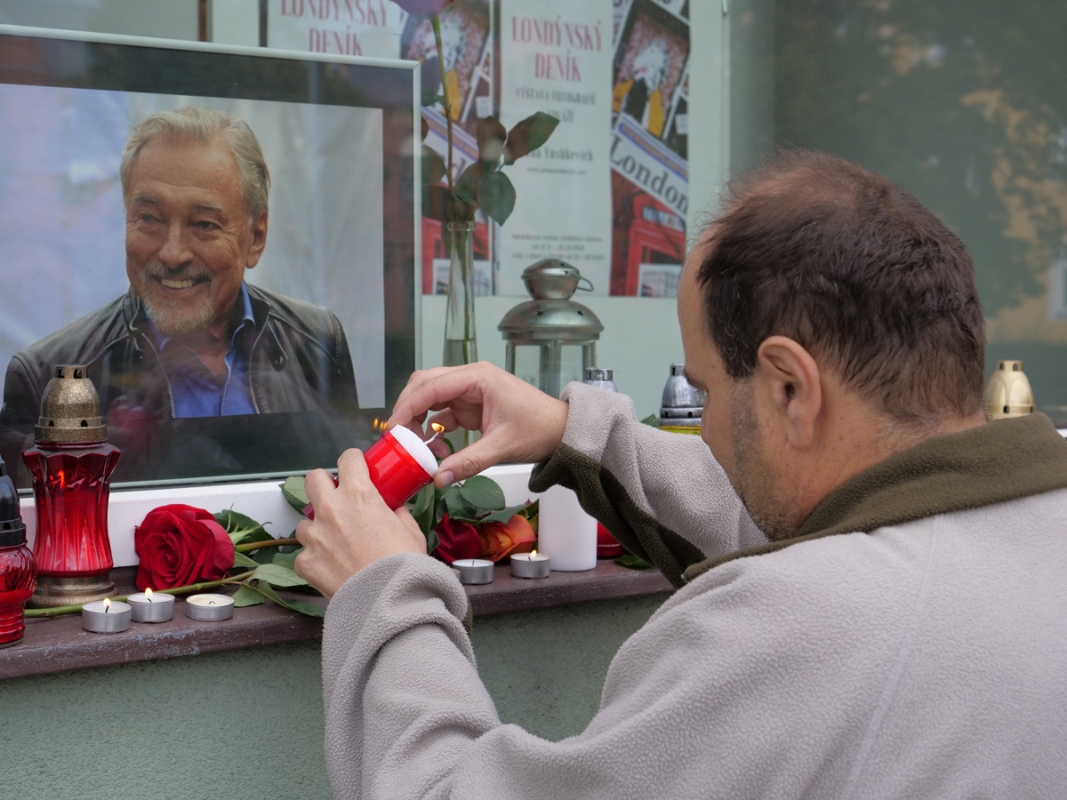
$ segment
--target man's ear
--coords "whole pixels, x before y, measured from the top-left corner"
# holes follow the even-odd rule
[[[817,421],[823,405],[822,382],[819,367],[809,352],[796,341],[784,336],[774,335],[763,341],[758,349],[755,375],[757,386],[770,401],[771,412],[778,415],[789,444],[797,450],[809,449],[815,442]]]
[[[261,257],[264,250],[267,236],[268,224],[268,212],[264,211],[257,219],[253,221],[251,226],[252,240],[248,253],[246,268],[252,268],[256,266]]]

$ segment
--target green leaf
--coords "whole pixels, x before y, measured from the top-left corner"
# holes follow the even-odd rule
[[[264,528],[261,524],[247,516],[234,511],[230,509],[214,515],[216,521],[226,530],[234,545],[267,540],[273,538]]]
[[[450,220],[451,198],[447,187],[440,185],[429,185],[423,187],[422,199],[423,211],[423,216],[444,223]],[[446,252],[448,247],[446,242]]]
[[[281,484],[281,488],[283,495],[288,503],[301,514],[310,503],[304,487],[304,476],[290,476]]]
[[[262,604],[267,600],[262,594],[247,586],[240,586],[237,591],[233,596],[235,607],[239,608]]]
[[[288,552],[275,552],[270,563],[279,565],[291,570],[295,570],[295,560],[297,556],[302,551],[303,547],[298,547]]]
[[[518,514],[526,508],[525,504],[508,507],[485,516],[480,519],[481,523],[494,522],[506,522],[511,519],[514,515]]]
[[[420,115],[421,131],[421,140],[424,141],[428,135],[429,131],[429,125],[427,121],[424,116]]]
[[[436,490],[433,484],[429,484],[416,494],[413,516],[423,534],[428,537],[435,525]]]
[[[421,92],[421,106],[432,106],[440,102],[443,106],[444,97],[436,93],[433,89],[426,87],[422,87]],[[424,132],[423,135],[423,139],[428,134]]]
[[[482,181],[483,166],[481,162],[477,162],[468,166],[461,174],[455,185],[455,195],[458,200],[473,207],[480,207],[480,196]]]
[[[627,553],[614,559],[615,563],[627,568],[640,570],[643,569],[648,569],[653,566],[639,557],[629,553]]]
[[[658,421],[659,419],[657,414],[653,413],[648,416],[640,421],[642,425],[643,424],[658,428]]]
[[[250,579],[265,581],[275,586],[284,587],[303,585],[307,585],[307,581],[296,574],[294,570],[285,566],[274,563],[266,563],[258,566]]]
[[[509,165],[543,145],[549,138],[559,123],[558,119],[542,112],[537,112],[531,116],[517,123],[508,134],[504,155],[504,163]]]
[[[487,215],[502,226],[513,211],[516,200],[516,190],[507,175],[499,171],[491,171],[483,175],[481,194],[481,208]]]
[[[500,160],[508,134],[506,129],[495,117],[489,116],[480,121],[476,130],[479,154],[479,160],[496,166]]]
[[[498,511],[504,508],[506,504],[503,491],[495,481],[485,476],[474,476],[465,481],[459,491],[463,500],[476,509],[483,510]]]
[[[427,536],[427,554],[432,554],[439,544],[440,543],[438,535],[435,530],[431,530]]]
[[[284,600],[280,598],[271,586],[265,582],[261,582],[253,589],[281,606],[293,610],[306,615],[321,618],[325,616],[325,609],[313,604],[302,601],[294,600]]]
[[[427,145],[422,145],[422,181],[425,186],[433,186],[439,184],[445,176],[447,169],[444,161],[438,153]]]
[[[518,513],[525,517],[528,520],[532,520],[536,518],[539,512],[539,499],[527,503]]]
[[[456,520],[472,522],[476,521],[477,509],[465,501],[461,493],[461,486],[455,485],[445,490],[442,496],[443,501],[449,517]]]
[[[255,568],[258,566],[258,563],[243,553],[235,552],[234,568],[239,566]]]

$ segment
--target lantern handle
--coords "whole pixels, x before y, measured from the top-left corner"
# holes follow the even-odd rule
[[[578,283],[577,290],[588,291],[593,291],[594,287],[592,283],[588,278],[584,277],[580,277]],[[584,287],[580,284],[584,281],[589,286]]]

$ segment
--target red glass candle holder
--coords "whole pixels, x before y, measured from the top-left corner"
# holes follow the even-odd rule
[[[35,590],[37,573],[35,562],[26,544],[25,528],[19,512],[19,500],[12,481],[6,472],[6,466],[0,460],[0,648],[15,644],[24,637],[24,607]]]
[[[597,527],[597,558],[614,558],[620,556],[624,553],[624,548],[603,524],[598,522]]]
[[[21,454],[32,476],[37,527],[33,550],[39,573],[38,585],[30,604],[39,607],[50,607],[98,600],[115,592],[107,574],[113,565],[108,526],[109,481],[120,455],[119,449],[106,442],[106,429],[99,415],[99,399],[94,387],[81,366],[59,366],[44,392],[40,418],[35,430],[35,445]]]
[[[387,432],[364,453],[372,485],[376,487],[388,506],[395,510],[412,498],[420,489],[432,482],[437,470],[437,462],[426,443],[415,433],[404,427],[396,427]],[[304,508],[304,515],[314,520],[314,509],[310,504]]]

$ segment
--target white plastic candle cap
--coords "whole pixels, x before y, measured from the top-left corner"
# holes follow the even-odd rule
[[[398,425],[387,431],[419,464],[432,479],[438,470],[438,463],[432,452],[423,440],[415,433],[406,427]]]

